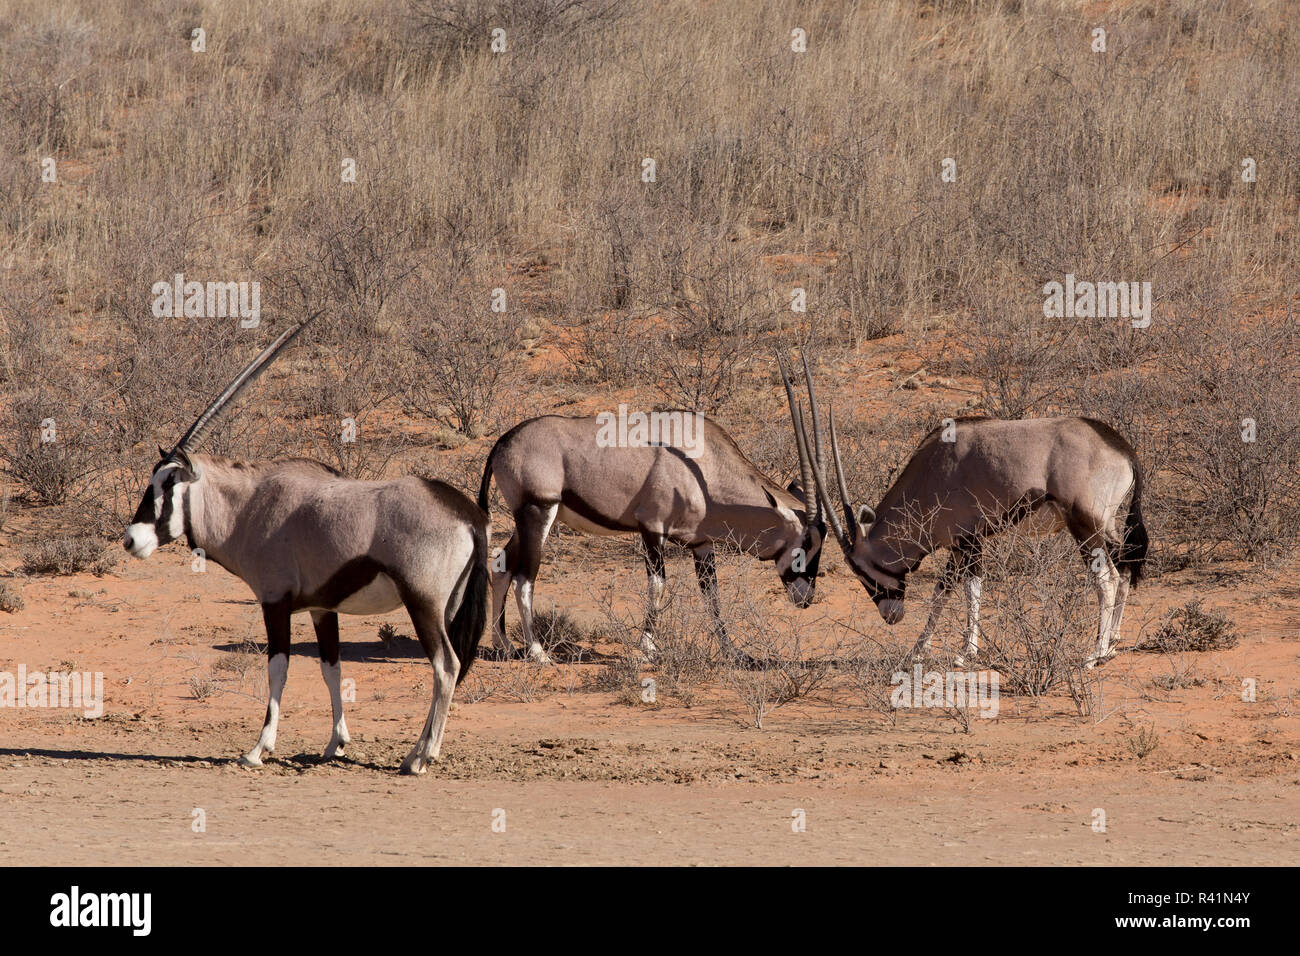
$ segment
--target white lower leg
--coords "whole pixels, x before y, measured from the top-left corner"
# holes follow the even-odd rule
[[[931,644],[933,635],[949,597],[951,586],[946,578],[941,578],[936,587],[931,600],[931,608],[921,634],[913,648],[912,655],[915,660],[920,660]]]
[[[343,754],[346,744],[351,741],[345,722],[341,689],[341,662],[330,664],[321,660],[321,671],[330,693],[332,707],[333,721],[332,735],[323,756],[327,760]]]
[[[1113,649],[1117,647],[1120,641],[1121,624],[1127,601],[1130,585],[1125,571],[1120,570],[1113,611],[1111,616],[1109,632],[1109,648]]]
[[[532,608],[532,582],[520,579],[516,583],[515,589],[517,605],[521,620],[521,626],[529,656],[538,663],[549,664],[554,663],[535,635]]]
[[[512,579],[508,572],[493,573],[491,585],[493,602],[492,607],[492,622],[494,647],[504,656],[509,656],[513,651],[513,647],[505,631],[503,617],[503,611]]]
[[[429,763],[438,759],[452,696],[454,691],[458,665],[448,648],[444,655],[434,666],[434,687],[431,707],[422,732],[400,768],[403,774],[424,774]]]
[[[980,577],[972,576],[966,579],[964,583],[965,594],[967,605],[967,622],[966,641],[962,654],[965,660],[958,660],[963,666],[967,660],[974,661],[978,650],[979,634],[979,614],[982,591],[982,581]]]
[[[1118,574],[1108,557],[1101,570],[1095,573],[1095,588],[1098,596],[1099,610],[1097,638],[1093,656],[1086,662],[1086,666],[1091,667],[1104,660],[1109,656],[1109,642],[1111,625],[1118,586]]]
[[[288,654],[276,654],[268,660],[269,699],[266,719],[257,743],[254,748],[241,758],[240,763],[249,766],[260,766],[262,762],[261,758],[264,753],[270,753],[274,751],[276,743],[281,698],[287,677],[288,661]]]
[[[648,656],[656,654],[658,649],[653,639],[653,634],[660,610],[665,582],[664,578],[657,574],[651,573],[649,577],[648,610],[640,645],[641,651]]]

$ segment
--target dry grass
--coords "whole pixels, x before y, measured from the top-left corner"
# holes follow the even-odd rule
[[[1000,415],[1090,413],[1116,424],[1147,463],[1154,569],[1231,555],[1270,560],[1300,535],[1299,338],[1294,320],[1300,163],[1300,75],[1293,66],[1298,4],[1141,0],[1086,13],[1071,0],[812,2],[625,3],[316,0],[294,4],[0,0],[0,464],[22,502],[53,504],[86,529],[114,535],[133,507],[154,445],[170,443],[227,376],[285,323],[324,303],[331,313],[211,438],[218,451],[251,457],[308,452],[360,477],[410,467],[421,430],[438,421],[472,437],[565,405],[554,384],[562,363],[603,401],[614,388],[717,412],[761,463],[787,475],[794,460],[787,436],[766,437],[776,412],[767,345],[816,340],[828,361],[825,389],[853,395],[863,343],[891,334],[900,342],[931,375],[964,377],[977,411]],[[902,413],[843,407],[853,470],[884,477],[952,399],[898,393]],[[1041,286],[1065,275],[1152,283],[1157,315],[1146,331],[1119,321],[1044,319]],[[263,283],[263,327],[242,330],[236,320],[154,318],[149,288],[179,272],[190,278]],[[524,325],[541,358],[525,362],[515,336]],[[1245,445],[1236,434],[1243,417],[1257,421],[1259,441]],[[808,312],[789,311],[792,287],[808,290]],[[360,442],[339,442],[341,420],[358,422]],[[1107,53],[1091,50],[1095,21],[1107,28]],[[489,51],[491,27],[506,30],[507,52]],[[791,52],[792,27],[808,31],[808,52]],[[506,289],[507,311],[491,312],[492,289]],[[39,440],[44,419],[58,422],[57,442]],[[193,28],[206,30],[206,51],[191,52]],[[41,181],[42,160],[54,159],[57,180]],[[1254,160],[1257,181],[1242,181],[1243,159]],[[944,159],[955,160],[956,181],[940,178]]]

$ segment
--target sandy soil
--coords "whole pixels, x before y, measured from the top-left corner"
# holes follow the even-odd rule
[[[356,701],[346,707],[354,742],[347,761],[325,765],[317,758],[328,737],[329,706],[306,616],[297,621],[278,755],[257,772],[233,764],[256,737],[264,709],[264,665],[243,643],[260,637],[260,615],[242,583],[219,569],[193,575],[186,553],[175,544],[145,563],[122,563],[110,575],[27,580],[25,610],[0,618],[0,669],[103,671],[105,714],[93,720],[63,709],[0,709],[0,847],[8,864],[359,863],[728,864],[892,863],[1293,864],[1300,862],[1300,678],[1300,599],[1293,568],[1274,578],[1234,580],[1168,576],[1137,592],[1133,621],[1201,593],[1209,605],[1230,609],[1244,637],[1237,648],[1176,661],[1149,654],[1123,654],[1106,668],[1101,708],[1081,718],[1066,697],[1034,701],[1004,697],[998,720],[974,721],[970,734],[933,712],[907,712],[892,726],[878,713],[834,693],[788,703],[755,729],[738,697],[723,687],[707,687],[687,706],[671,698],[647,707],[583,685],[600,662],[563,666],[527,685],[523,662],[476,662],[481,683],[453,707],[441,764],[421,779],[395,774],[428,712],[427,665],[408,636],[384,646],[375,635],[384,620],[410,635],[403,615],[343,619],[344,675],[356,680]],[[589,615],[592,599],[577,576],[564,577],[544,570],[538,594]],[[864,600],[841,575],[823,581],[825,615],[846,614]],[[1175,666],[1189,667],[1198,684],[1166,692],[1151,681]],[[607,569],[632,591],[640,590],[639,567],[626,559]],[[1158,735],[1158,747],[1139,758],[1133,743],[1149,727]],[[1255,703],[1241,701],[1242,676],[1259,681]],[[1097,809],[1105,812],[1105,832],[1094,829]],[[919,613],[900,626],[913,637]]]

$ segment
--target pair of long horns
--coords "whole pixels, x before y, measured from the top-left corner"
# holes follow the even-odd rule
[[[860,524],[868,524],[875,519],[874,511],[864,506],[860,511],[853,505],[845,479],[836,431],[833,406],[828,411],[831,450],[845,523],[841,525],[828,490],[824,470],[825,465],[821,424],[812,376],[806,352],[801,357],[809,395],[810,411],[813,420],[815,457],[809,454],[808,442],[801,411],[783,358],[779,352],[777,356],[795,431],[805,502],[805,510],[811,523],[824,515],[842,548],[848,553],[855,543]]]
[[[255,380],[307,325],[320,315],[323,310],[318,310],[296,326],[287,330],[239,373],[193,423],[171,452],[170,456],[188,455],[194,449],[202,435],[219,414],[250,384]]]

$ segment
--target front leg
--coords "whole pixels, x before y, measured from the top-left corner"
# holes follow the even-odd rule
[[[263,727],[257,745],[238,761],[242,766],[262,766],[262,753],[271,753],[275,749],[281,698],[287,677],[290,644],[291,604],[288,596],[276,602],[263,603],[262,608],[267,637],[269,700]]]
[[[328,687],[331,699],[333,722],[331,737],[323,756],[327,760],[344,755],[345,745],[351,741],[344,718],[343,702],[341,694],[341,663],[339,657],[340,643],[337,612],[313,611],[312,616],[319,647],[321,673]]]
[[[933,635],[951,593],[958,579],[958,570],[960,566],[959,550],[953,549],[937,583],[931,601],[930,610],[921,634],[912,651],[913,662],[921,662],[925,653],[930,647]]]
[[[756,664],[753,658],[738,649],[730,639],[720,609],[720,600],[714,551],[711,543],[693,549],[695,568],[700,589],[709,607],[714,624],[715,632],[723,653],[744,666],[752,666]]]

